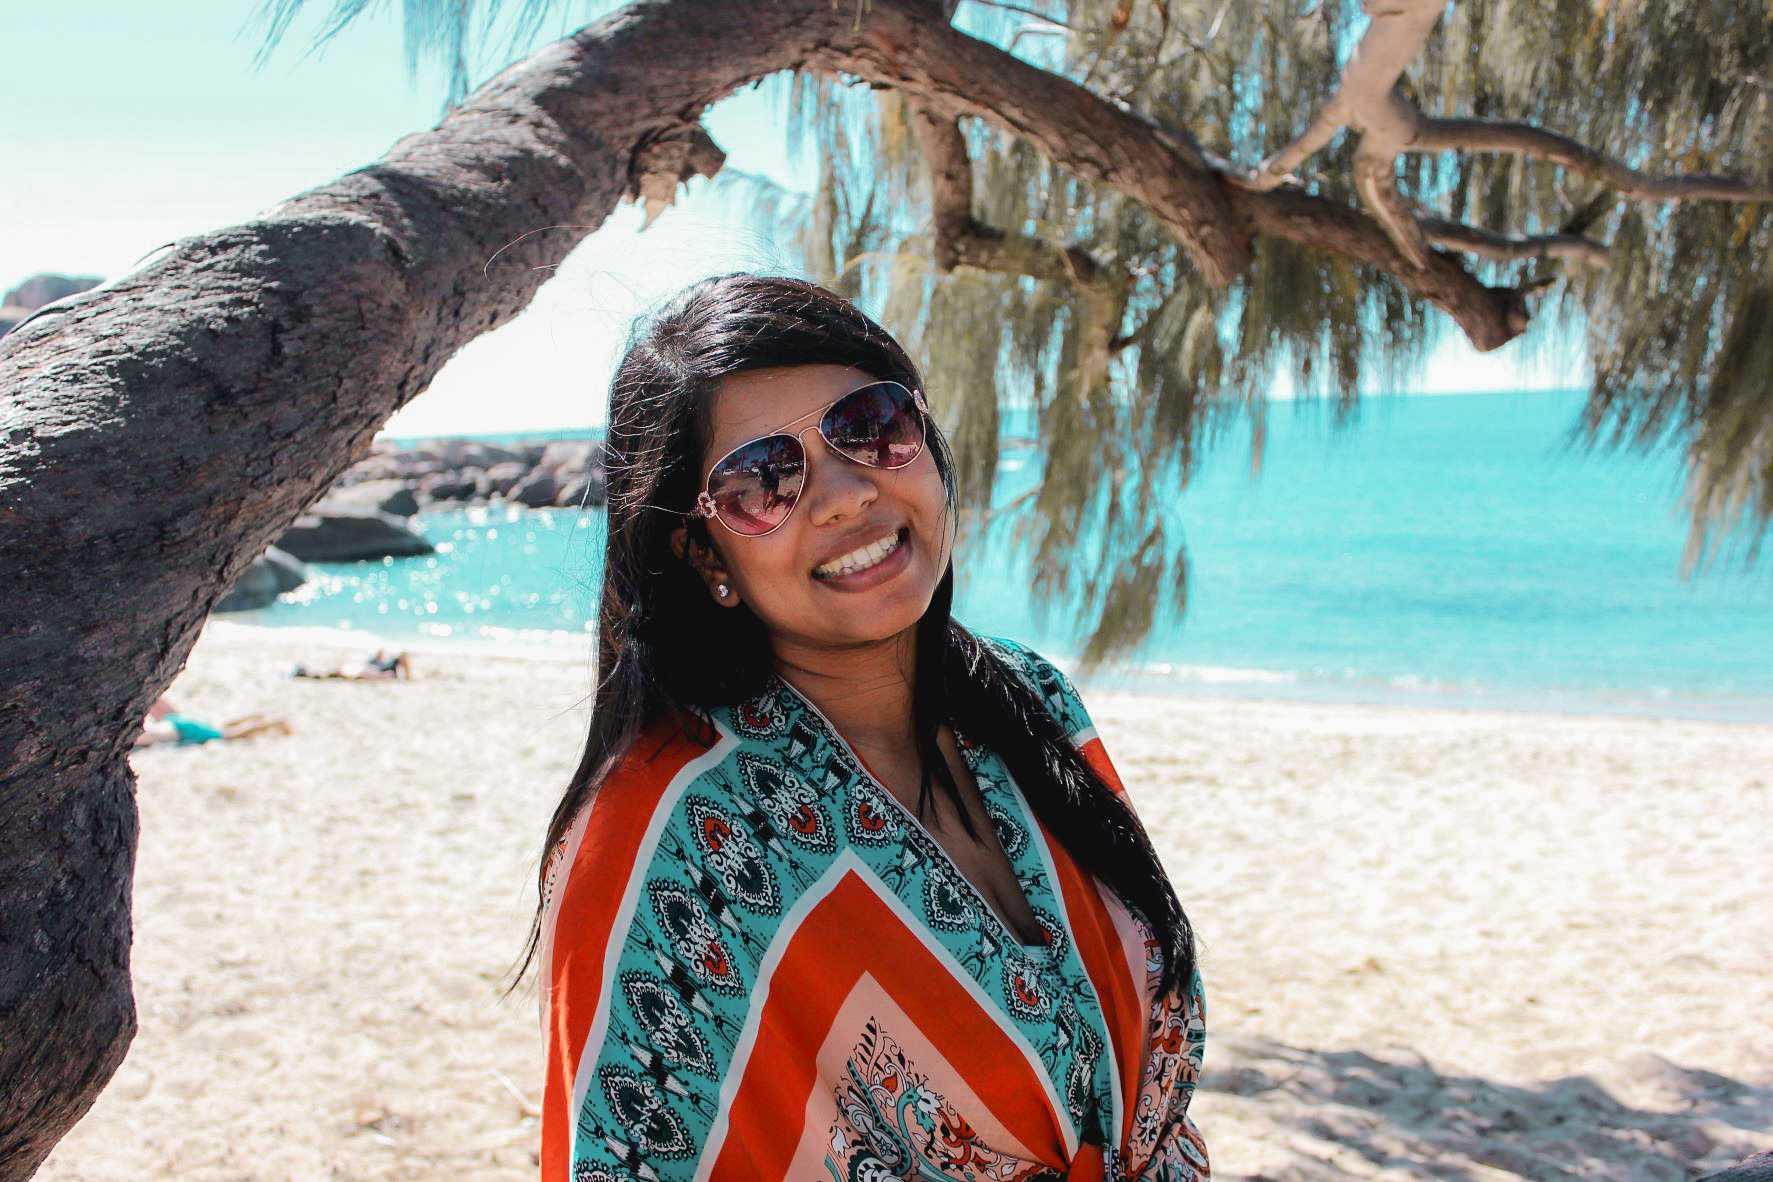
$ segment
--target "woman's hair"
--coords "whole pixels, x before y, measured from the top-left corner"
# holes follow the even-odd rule
[[[585,751],[547,829],[536,918],[513,987],[538,953],[550,857],[598,786],[651,723],[665,716],[695,734],[702,708],[743,701],[761,690],[774,671],[767,629],[747,605],[726,608],[713,603],[701,578],[670,546],[671,530],[682,524],[703,548],[716,548],[705,518],[686,516],[699,492],[702,458],[711,437],[711,409],[722,378],[754,369],[820,364],[852,366],[875,378],[923,388],[914,363],[889,333],[841,296],[803,279],[738,272],[699,280],[633,327],[610,388],[605,452],[607,535],[598,620],[597,679]],[[951,562],[917,628],[913,728],[923,769],[918,811],[923,816],[938,787],[953,801],[969,832],[973,828],[935,736],[945,720],[1001,756],[1039,820],[1085,870],[1101,879],[1146,920],[1164,949],[1163,988],[1190,982],[1194,969],[1193,933],[1149,840],[1127,805],[1091,769],[1035,688],[950,614],[954,576]],[[926,435],[954,514],[956,495],[951,452],[933,420]]]

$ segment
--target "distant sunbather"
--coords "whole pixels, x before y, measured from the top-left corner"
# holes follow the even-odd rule
[[[321,668],[298,663],[291,670],[291,677],[324,679],[377,680],[412,679],[409,656],[406,652],[389,653],[386,649],[378,647],[372,654],[356,661],[333,667]]]
[[[148,746],[167,743],[182,745],[196,745],[220,739],[236,739],[264,733],[290,734],[293,730],[286,721],[255,713],[224,721],[220,728],[192,716],[180,713],[168,697],[162,694],[151,707],[140,732],[134,740],[134,746]]]

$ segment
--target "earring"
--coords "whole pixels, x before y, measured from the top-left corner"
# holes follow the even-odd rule
[[[723,599],[727,597],[730,593],[729,587],[724,583],[719,583],[716,588],[716,592],[717,596]]]

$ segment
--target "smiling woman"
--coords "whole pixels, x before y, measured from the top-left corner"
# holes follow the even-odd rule
[[[636,329],[611,385],[607,445],[609,526],[599,620],[597,688],[586,750],[550,824],[527,965],[539,963],[547,1053],[541,1157],[545,1179],[1055,1178],[1206,1179],[1206,1149],[1187,1114],[1204,1048],[1204,1009],[1190,926],[1070,680],[1042,656],[1011,639],[976,636],[951,618],[955,492],[952,461],[913,363],[886,331],[834,293],[798,279],[731,274],[697,283]]]

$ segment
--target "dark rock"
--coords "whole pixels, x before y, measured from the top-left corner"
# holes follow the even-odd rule
[[[554,441],[546,445],[537,467],[551,473],[561,480],[588,474],[591,470],[599,466],[601,447],[596,441],[585,440]]]
[[[1703,1175],[1695,1182],[1773,1182],[1773,1151],[1766,1151],[1753,1156],[1722,1170]]]
[[[510,491],[510,499],[533,508],[552,506],[560,487],[554,476],[546,471],[537,470],[525,478]]]
[[[277,547],[305,561],[341,562],[429,554],[434,552],[433,546],[421,535],[411,529],[398,516],[374,511],[329,511],[322,513],[310,513],[298,518],[276,543]]]
[[[437,448],[440,462],[447,467],[459,469],[466,468],[489,468],[497,464],[515,461],[520,458],[518,453],[509,449],[481,442],[465,440],[448,440],[441,443]]]
[[[372,455],[348,468],[335,483],[334,488],[351,487],[371,481],[403,478],[406,465],[398,455]]]
[[[71,276],[41,272],[28,278],[6,293],[0,303],[33,311],[54,301],[96,287],[101,280],[95,276]]]
[[[393,514],[399,516],[412,516],[419,511],[418,500],[406,482],[399,479],[376,479],[349,485],[334,485],[313,508],[317,511],[332,511],[355,512],[367,510]]]
[[[459,501],[468,499],[474,495],[476,487],[474,479],[455,473],[440,471],[420,478],[417,488],[420,493],[429,501]]]
[[[298,588],[309,579],[309,571],[301,561],[277,547],[270,547],[252,563],[213,610],[223,612],[258,609],[270,605],[279,594]]]
[[[396,486],[388,489],[381,497],[377,508],[382,512],[404,517],[409,517],[417,514],[419,510],[419,503],[411,487],[404,482],[399,482]]]
[[[557,506],[575,508],[601,506],[605,504],[606,499],[604,482],[600,472],[587,476],[575,477],[561,484],[553,503]]]
[[[485,476],[492,492],[502,496],[506,494],[528,474],[530,467],[521,460],[516,460],[498,463],[487,469]]]
[[[31,276],[0,298],[0,336],[40,309],[56,301],[91,289],[102,281],[95,276],[72,276],[44,273]]]

